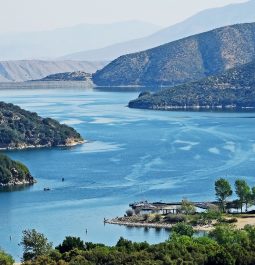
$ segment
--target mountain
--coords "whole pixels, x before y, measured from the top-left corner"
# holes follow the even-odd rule
[[[104,62],[100,62],[66,61],[54,61],[32,60],[23,60],[21,61],[4,61],[0,62],[0,82],[20,82],[24,81],[40,79],[51,74],[61,73],[65,72],[82,71],[89,73],[95,72],[97,70],[102,68],[106,63]]]
[[[222,7],[204,10],[180,23],[174,25],[163,29],[146,37],[132,40],[127,42],[122,42],[119,40],[117,44],[112,45],[99,49],[94,47],[92,50],[88,50],[84,47],[82,52],[70,54],[63,57],[64,59],[81,60],[95,60],[99,61],[104,60],[111,61],[120,56],[125,54],[137,52],[145,50],[189,36],[208,31],[219,27],[241,23],[255,22],[255,0],[251,0],[243,3],[229,5]]]
[[[129,107],[135,108],[163,110],[190,109],[232,109],[237,110],[255,108],[255,60],[247,64],[228,70],[221,74],[209,77],[199,81],[185,84],[160,91],[160,92],[154,94],[146,93],[141,93],[138,99],[129,102]]]
[[[159,26],[144,22],[138,21],[127,21],[125,22],[118,22],[110,24],[84,24],[47,31],[33,32],[25,32],[0,34],[0,60],[38,59],[53,58],[59,57],[69,53],[80,51],[84,49],[90,49],[101,48],[119,42],[127,41],[135,38],[139,38],[153,33],[162,28]]]
[[[207,76],[217,74],[223,71],[252,61],[255,56],[255,23],[248,23],[224,27],[189,37],[148,50],[141,52],[122,56],[112,62],[100,70],[93,74],[93,80],[96,85],[101,86],[161,86],[172,86],[201,79]]]
[[[69,72],[61,73],[50,75],[38,80],[34,80],[37,81],[80,81],[87,82],[87,84],[92,86],[93,84],[91,80],[92,76],[92,75],[82,71],[79,71],[75,72]]]
[[[7,104],[3,102],[0,102],[0,149],[19,149],[39,147],[67,146],[78,144],[83,142],[83,140],[79,133],[72,128],[66,125],[61,124],[55,120],[48,118],[43,118],[34,113],[24,110],[19,107],[12,104]]]
[[[31,185],[35,183],[36,182],[34,178],[31,175],[27,167],[21,163],[20,162],[11,160],[10,158],[2,154],[0,154],[0,187],[6,186],[27,185]]]

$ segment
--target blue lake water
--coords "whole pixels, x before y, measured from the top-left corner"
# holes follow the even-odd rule
[[[8,84],[8,91],[3,84],[0,88],[0,100],[16,104],[28,110],[37,112],[41,116],[54,118],[77,129],[87,141],[86,144],[70,148],[59,148],[8,152],[9,156],[26,164],[39,182],[32,187],[21,191],[0,193],[0,246],[13,255],[18,260],[22,252],[19,245],[22,229],[34,228],[43,233],[56,245],[60,243],[66,235],[80,236],[84,240],[114,245],[121,236],[134,241],[146,241],[154,243],[166,240],[169,232],[162,230],[129,228],[103,224],[103,219],[123,215],[130,202],[139,200],[160,201],[177,201],[185,197],[191,200],[214,200],[214,181],[220,177],[226,177],[233,183],[236,178],[245,178],[251,185],[255,185],[255,152],[254,113],[173,112],[150,111],[130,109],[126,107],[129,100],[137,97],[138,92],[118,92],[87,89],[79,85],[64,85],[47,89],[47,85],[29,84]],[[44,192],[43,187],[50,187],[52,191]],[[63,176],[66,182],[60,181]]]

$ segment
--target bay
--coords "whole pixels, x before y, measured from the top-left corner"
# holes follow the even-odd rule
[[[157,201],[176,201],[186,198],[193,200],[214,200],[214,181],[220,177],[227,177],[232,184],[237,178],[245,178],[250,185],[255,185],[254,170],[255,154],[254,113],[186,112],[169,112],[127,109],[128,101],[137,97],[139,92],[133,89],[93,89],[84,87],[81,83],[27,83],[17,84],[0,84],[0,100],[16,104],[25,109],[36,112],[43,117],[50,117],[74,127],[87,140],[85,144],[70,148],[36,149],[6,152],[9,156],[26,164],[39,182],[32,187],[11,192],[0,192],[0,247],[12,254],[19,261],[23,250],[18,246],[23,230],[34,228],[46,235],[55,245],[61,243],[66,235],[80,236],[83,240],[114,245],[121,236],[134,241],[162,242],[168,238],[169,232],[164,230],[129,228],[111,225],[104,225],[103,219],[123,215],[131,202],[140,200]],[[44,187],[51,187],[49,192],[43,191]]]

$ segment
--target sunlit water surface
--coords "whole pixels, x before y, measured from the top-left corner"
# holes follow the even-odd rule
[[[66,235],[79,236],[84,240],[114,245],[121,236],[134,241],[147,241],[151,243],[161,242],[168,238],[168,231],[162,230],[129,228],[111,225],[104,225],[103,219],[123,215],[130,202],[139,200],[160,201],[177,201],[185,197],[191,200],[214,200],[214,181],[220,177],[226,177],[233,183],[236,178],[245,177],[251,185],[255,184],[255,154],[254,113],[169,112],[151,111],[130,109],[126,107],[129,100],[137,97],[138,91],[129,92],[86,89],[80,85],[34,84],[29,83],[21,85],[17,84],[1,85],[0,100],[16,104],[28,110],[37,112],[41,116],[54,118],[75,128],[87,140],[86,144],[70,148],[59,148],[8,152],[9,156],[26,164],[39,182],[33,187],[13,192],[0,192],[0,246],[13,255],[18,261],[23,250],[18,245],[23,229],[34,228],[43,233],[56,245],[60,243]],[[44,192],[43,187],[51,187],[50,192]]]

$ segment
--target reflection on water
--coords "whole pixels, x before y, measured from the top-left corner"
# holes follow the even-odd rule
[[[31,187],[31,185],[20,185],[16,186],[7,186],[1,187],[0,185],[0,192],[13,192],[20,191],[29,190]]]

